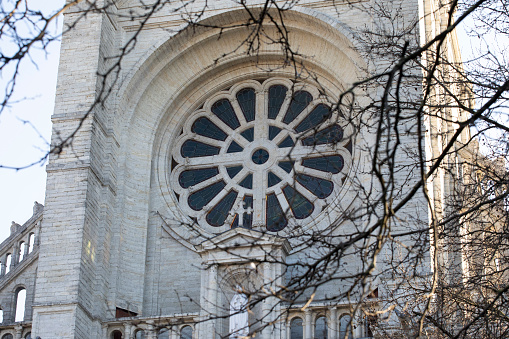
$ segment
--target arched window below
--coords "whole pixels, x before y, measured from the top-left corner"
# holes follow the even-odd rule
[[[29,236],[29,240],[28,244],[29,248],[28,249],[28,253],[31,253],[33,251],[35,240],[35,234],[33,233],[32,232]]]
[[[29,332],[25,335],[24,339],[32,339],[31,334],[31,332]]]
[[[113,339],[122,339],[123,337],[122,332],[118,330],[115,330],[111,333],[110,338]]]
[[[315,329],[314,338],[317,339],[328,339],[328,332],[327,321],[325,316],[321,316],[316,319],[315,324]]]
[[[290,339],[303,339],[303,323],[302,319],[297,317],[292,319],[290,325]]]
[[[169,339],[169,330],[165,328],[163,329],[161,329],[158,333],[157,339]]]
[[[21,242],[19,247],[19,251],[18,262],[20,262],[24,259],[25,249],[25,242]]]
[[[350,334],[352,326],[351,325],[351,317],[348,315],[344,315],[340,318],[339,325],[339,339],[345,339],[350,338]]]
[[[145,339],[145,332],[142,330],[138,330],[135,334],[135,339]]]
[[[15,322],[21,322],[24,320],[25,310],[26,293],[26,289],[25,288],[21,288],[17,290],[16,295],[16,299],[15,318]]]
[[[191,326],[185,326],[181,329],[180,334],[180,339],[192,339],[193,331]]]
[[[12,255],[9,253],[8,255],[7,253],[6,260],[6,267],[5,272],[6,274],[9,273],[12,259]]]
[[[11,334],[7,334],[3,335],[1,339],[13,339],[13,335]]]

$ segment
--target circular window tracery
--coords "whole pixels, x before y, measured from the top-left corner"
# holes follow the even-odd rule
[[[344,124],[340,113],[333,111],[315,87],[283,79],[270,79],[261,83],[250,81],[233,86],[229,91],[221,92],[208,99],[201,109],[194,112],[184,124],[182,132],[173,146],[171,181],[181,209],[199,224],[206,227],[237,226],[261,228],[276,232],[292,224],[305,223],[313,219],[326,208],[339,192],[346,168],[351,161],[352,145],[350,127]]]

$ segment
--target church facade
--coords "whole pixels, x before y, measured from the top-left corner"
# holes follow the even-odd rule
[[[397,332],[403,326],[394,314],[378,329],[372,324],[374,317],[360,311],[363,304],[375,311],[386,307],[385,300],[399,280],[382,274],[364,290],[357,288],[345,298],[354,273],[366,270],[360,253],[347,253],[326,270],[302,275],[324,253],[321,239],[327,239],[327,246],[370,227],[362,194],[372,186],[369,157],[377,142],[366,116],[352,114],[335,103],[342,100],[345,107],[365,107],[380,88],[356,88],[344,97],[356,82],[387,67],[387,59],[369,58],[361,32],[367,27],[375,31],[380,18],[374,18],[373,1],[331,1],[303,0],[293,4],[281,2],[283,19],[273,19],[277,12],[270,11],[259,36],[251,36],[257,27],[244,24],[263,10],[263,1],[247,10],[235,1],[213,1],[206,4],[198,0],[181,9],[177,3],[159,7],[146,22],[141,19],[147,9],[134,0],[118,0],[101,12],[90,11],[86,4],[74,5],[65,14],[65,24],[76,24],[63,34],[53,125],[53,145],[63,141],[65,148],[49,157],[45,206],[35,204],[33,217],[23,225],[13,225],[10,236],[1,246],[0,305],[3,311],[0,338],[137,338],[243,338],[369,338]],[[416,45],[424,42],[439,31],[438,1],[405,1],[388,4],[402,24],[411,26]],[[398,213],[402,221],[393,228],[407,231],[429,222],[428,201],[420,195]],[[408,147],[407,158],[400,154],[402,164],[412,163],[419,137],[410,125],[401,142]],[[404,190],[419,179],[410,165],[397,172],[396,183]],[[426,280],[432,267],[432,255],[426,251],[419,260],[419,279]],[[422,94],[419,88],[406,92],[408,101],[418,101]],[[429,133],[426,138],[426,155],[432,157],[435,146]],[[451,57],[460,60],[455,41],[449,41]],[[384,259],[398,250],[382,250]],[[422,80],[422,70],[408,70]],[[188,18],[198,18],[195,25],[187,26]],[[441,190],[441,184],[430,181],[429,186]],[[118,55],[125,45],[130,53]],[[422,122],[433,131],[432,121]]]

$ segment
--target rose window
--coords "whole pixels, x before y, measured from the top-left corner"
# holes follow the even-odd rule
[[[265,228],[269,231],[278,232],[289,226],[299,224],[309,224],[328,208],[339,193],[346,170],[351,161],[352,146],[350,128],[343,123],[341,114],[332,110],[325,98],[315,87],[282,79],[270,79],[263,82],[249,81],[234,86],[228,91],[220,92],[210,98],[184,122],[182,131],[173,148],[171,171],[173,189],[181,209],[200,225],[206,227],[232,227]]]

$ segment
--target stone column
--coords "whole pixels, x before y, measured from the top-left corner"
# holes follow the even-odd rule
[[[5,265],[6,256],[4,256],[4,257],[1,263],[0,262],[1,267],[0,270],[0,274],[1,276],[5,275],[6,269],[6,263]]]
[[[304,338],[307,339],[312,339],[313,328],[312,323],[312,314],[310,309],[308,307],[305,311],[305,334]]]
[[[22,335],[23,329],[21,325],[18,325],[14,327],[15,331],[15,339],[22,339]]]
[[[107,324],[103,324],[102,327],[102,336],[103,338],[107,338],[109,339],[108,336],[108,326]]]
[[[134,327],[132,324],[128,323],[124,323],[124,338],[127,339],[134,339]]]
[[[168,327],[169,331],[169,339],[179,339],[178,336],[178,326],[170,326],[172,327]],[[193,334],[195,334],[194,331]]]
[[[329,312],[329,326],[328,335],[329,339],[337,339],[338,337],[338,322],[337,307],[332,307]]]
[[[157,332],[154,326],[153,321],[147,321],[147,327],[146,331],[145,336],[146,339],[157,339]]]

